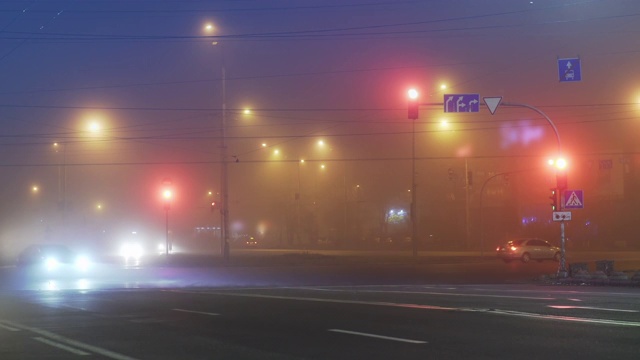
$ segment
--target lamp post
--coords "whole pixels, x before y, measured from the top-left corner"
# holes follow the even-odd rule
[[[554,159],[549,161],[549,165],[556,167],[556,182],[557,200],[559,200],[559,209],[553,211],[564,211],[565,200],[563,197],[563,193],[567,188],[567,161],[563,158]],[[560,260],[558,272],[558,276],[563,278],[568,276],[568,272],[566,266],[566,247],[565,226],[565,222],[563,219],[560,224],[561,234],[561,245]]]
[[[169,251],[171,247],[169,237],[169,212],[171,204],[171,200],[173,195],[171,188],[171,181],[168,179],[163,179],[163,185],[162,196],[164,201],[165,219],[165,256],[167,259],[169,255]]]
[[[64,224],[66,205],[66,154],[67,144],[63,142],[54,142],[53,145],[55,152],[62,151],[62,164],[58,163],[58,204],[59,210],[61,210],[63,222]]]
[[[224,260],[229,261],[229,207],[228,178],[227,148],[226,129],[226,70],[224,58],[224,52],[221,46],[221,65],[222,87],[222,107],[221,134],[220,171],[221,195],[221,252]],[[204,29],[206,33],[212,33],[215,29],[212,24],[206,24]],[[213,46],[220,45],[217,41],[212,41]]]
[[[415,149],[415,124],[418,117],[418,101],[419,94],[416,89],[411,89],[408,91],[409,103],[409,109],[408,118],[412,120],[412,175],[411,198],[410,215],[412,226],[412,236],[411,240],[412,244],[412,253],[415,258],[418,253],[417,239],[418,233],[417,203],[416,188],[417,190],[415,163],[416,158]]]

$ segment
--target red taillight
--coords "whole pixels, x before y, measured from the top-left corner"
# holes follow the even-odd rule
[[[500,247],[498,247],[497,246],[496,251],[500,251]]]
[[[509,248],[513,251],[516,251],[517,249],[517,247],[513,246],[512,246]]]

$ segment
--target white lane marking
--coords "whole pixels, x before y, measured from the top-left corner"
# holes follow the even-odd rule
[[[640,327],[640,322],[623,321],[606,319],[584,318],[565,316],[548,315],[515,311],[494,309],[490,310],[484,309],[460,309],[464,311],[477,312],[481,312],[489,314],[505,315],[512,316],[525,317],[548,320],[555,320],[573,322],[577,322],[595,324],[600,324],[624,326]]]
[[[15,332],[17,332],[21,330],[4,324],[0,323],[0,328],[10,331]]]
[[[405,291],[371,290],[357,290],[357,292],[364,293],[380,293],[403,294],[437,295],[440,296],[456,296],[473,297],[496,298],[526,299],[531,300],[556,300],[555,298],[547,297],[532,297],[522,296],[500,295],[483,294],[465,293],[453,293],[439,292],[417,291]],[[352,292],[348,290],[320,288],[308,287],[303,290],[325,291],[330,292],[330,291],[339,292]]]
[[[349,300],[325,299],[319,298],[297,297],[255,294],[248,294],[225,292],[196,292],[185,290],[172,290],[172,292],[181,293],[191,293],[215,295],[236,296],[244,297],[261,298],[287,300],[322,302],[330,303],[351,304],[370,305],[409,308],[429,309],[436,310],[459,310],[456,308],[429,305],[394,303],[384,302],[373,302]]]
[[[408,343],[418,344],[422,344],[427,343],[426,341],[414,340],[394,337],[379,335],[367,333],[353,331],[338,329],[328,329],[328,331],[333,332],[349,334],[375,338],[380,339],[389,340]]]
[[[131,357],[112,351],[71,339],[56,334],[45,330],[20,324],[7,320],[0,319],[0,323],[8,324],[13,327],[38,334],[49,339],[59,342],[94,353],[116,360],[138,360],[135,358]]]
[[[574,298],[570,298],[566,300],[577,302],[582,302],[582,300],[580,299]]]
[[[407,304],[398,303],[376,302],[329,299],[298,297],[278,296],[274,295],[248,294],[225,292],[220,292],[177,290],[170,290],[171,292],[182,293],[190,293],[229,296],[289,300],[347,304],[353,304],[395,307],[434,310],[441,310],[471,312],[481,312],[491,314],[509,315],[527,317],[540,319],[579,322],[595,324],[602,324],[624,326],[640,327],[640,322],[620,321],[604,319],[584,318],[528,313],[507,310],[491,309],[459,308],[435,306],[431,305]]]
[[[86,311],[88,310],[85,308],[79,307],[68,305],[61,305],[61,307],[77,310]]]
[[[89,353],[60,343],[55,342],[45,338],[39,337],[33,337],[33,339],[54,347],[70,352],[77,355],[83,356],[92,355]]]
[[[199,314],[213,316],[217,316],[220,314],[216,313],[204,312],[199,311],[195,311],[183,309],[178,309],[176,308],[171,310],[175,311],[189,313]]]
[[[561,305],[548,305],[546,306],[550,308],[561,309],[578,309],[597,310],[606,311],[621,312],[625,312],[636,313],[640,312],[640,311],[636,310],[617,309],[607,308],[592,307],[586,306],[581,306]]]

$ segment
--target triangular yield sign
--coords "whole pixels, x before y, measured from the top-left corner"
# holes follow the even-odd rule
[[[488,108],[492,115],[494,114],[502,100],[502,97],[484,97],[483,99]]]

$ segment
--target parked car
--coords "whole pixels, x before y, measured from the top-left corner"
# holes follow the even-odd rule
[[[35,244],[27,247],[18,255],[17,264],[20,267],[29,267],[44,271],[48,273],[55,272],[82,272],[87,271],[90,266],[90,262],[87,257],[77,254],[66,246],[61,244]]]
[[[549,260],[560,261],[560,248],[552,245],[548,242],[544,240],[536,238],[523,238],[509,241],[505,245],[497,246],[497,256],[507,263],[513,260],[520,260],[525,263],[529,262],[531,260],[543,261],[544,260]]]

